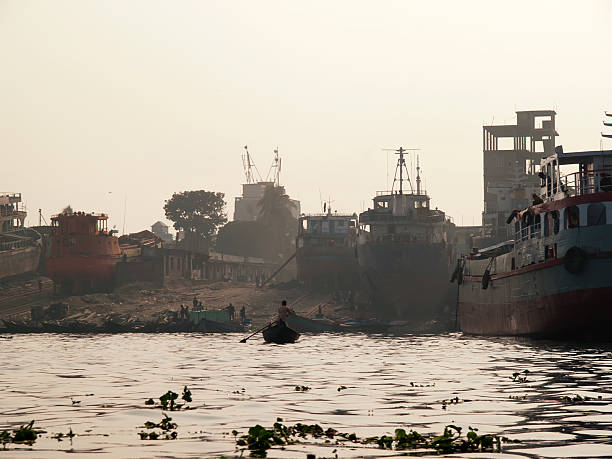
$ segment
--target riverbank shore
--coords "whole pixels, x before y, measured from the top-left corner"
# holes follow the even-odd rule
[[[160,288],[144,284],[133,284],[122,287],[111,293],[95,293],[64,297],[55,297],[49,294],[34,301],[19,305],[8,304],[5,310],[0,310],[0,332],[63,332],[67,333],[158,332],[191,331],[188,321],[176,321],[176,315],[182,305],[192,308],[194,298],[201,302],[204,309],[223,309],[231,303],[237,312],[244,306],[254,329],[258,328],[275,319],[278,307],[283,299],[300,315],[313,316],[320,306],[326,316],[335,320],[346,320],[352,316],[348,305],[334,299],[328,294],[308,292],[294,283],[280,284],[258,289],[253,282],[236,282],[181,281]]]

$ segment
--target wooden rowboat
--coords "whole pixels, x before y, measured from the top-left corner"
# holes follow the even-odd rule
[[[340,328],[339,324],[330,319],[324,318],[316,318],[312,319],[295,314],[292,314],[287,317],[286,322],[290,328],[300,333],[309,332],[329,332],[338,331]]]
[[[284,323],[277,323],[263,330],[263,337],[266,342],[271,343],[281,344],[294,343],[299,338],[300,334],[286,326]]]

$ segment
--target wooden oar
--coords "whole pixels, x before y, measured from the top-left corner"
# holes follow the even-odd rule
[[[272,322],[270,322],[270,323],[253,333],[247,337],[240,340],[240,343],[246,343],[247,340],[255,335],[272,326]]]

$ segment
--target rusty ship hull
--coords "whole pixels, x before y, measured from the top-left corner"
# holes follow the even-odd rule
[[[308,285],[333,288],[337,290],[350,290],[356,288],[359,284],[359,268],[354,247],[305,247],[297,250],[296,257],[298,280]]]
[[[92,290],[104,290],[112,288],[114,280],[114,276],[117,262],[120,260],[120,256],[72,255],[64,255],[60,257],[52,257],[47,260],[47,268],[49,276],[54,282],[62,286],[65,291],[76,292]]]
[[[39,266],[42,248],[38,246],[31,246],[0,251],[0,279],[12,277],[35,272]]]
[[[52,235],[51,254],[47,262],[47,271],[49,276],[63,293],[70,294],[101,290],[109,290],[113,288],[116,265],[122,255],[118,239],[107,228],[107,215],[79,212],[71,213],[65,213],[52,217],[53,231]]]
[[[450,266],[449,261],[452,257],[446,244],[409,243],[401,244],[389,242],[358,244],[358,254],[360,273],[363,287],[367,290],[371,302],[388,316],[408,318],[416,323],[437,318],[443,310],[454,304],[454,289],[449,286]]]
[[[482,290],[482,277],[466,276],[460,288],[459,319],[462,331],[469,334],[488,335],[539,335],[544,336],[587,335],[599,335],[612,327],[612,282],[609,274],[612,270],[612,255],[607,258],[594,258],[588,261],[588,266],[579,278],[566,271],[562,260],[536,265],[507,277],[492,276],[489,288]]]

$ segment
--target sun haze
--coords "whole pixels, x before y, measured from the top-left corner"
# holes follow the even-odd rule
[[[425,183],[434,203],[460,223],[479,224],[482,207],[482,125],[514,121],[515,110],[556,109],[559,142],[570,149],[599,149],[602,112],[612,109],[612,65],[606,55],[612,6],[606,1],[572,2],[474,2],[238,1],[173,2],[145,1],[107,2],[85,1],[4,1],[0,4],[0,135],[4,161],[3,190],[22,192],[31,224],[35,224],[39,207],[47,218],[69,204],[76,210],[109,212],[112,227],[137,232],[164,218],[163,203],[176,191],[206,189],[225,193],[230,220],[244,179],[240,154],[247,143],[259,169],[265,176],[277,145],[284,162],[280,180],[291,197],[301,201],[302,211],[318,211],[322,197],[332,199],[334,208],[357,213],[368,207],[375,191],[387,188],[389,162],[384,148],[419,148]]]

